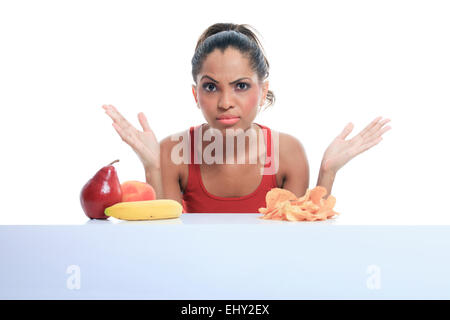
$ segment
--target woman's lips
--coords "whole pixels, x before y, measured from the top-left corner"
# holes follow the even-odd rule
[[[230,125],[234,124],[238,122],[240,118],[238,117],[235,117],[231,118],[223,118],[219,119],[219,118],[216,120],[223,124]]]

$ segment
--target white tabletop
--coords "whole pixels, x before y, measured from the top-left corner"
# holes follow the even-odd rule
[[[0,225],[0,299],[450,299],[449,226],[398,226],[336,225],[334,220],[319,222],[284,222],[258,219],[259,214],[184,214],[178,219],[132,222],[111,218],[106,221],[89,220],[83,225]]]

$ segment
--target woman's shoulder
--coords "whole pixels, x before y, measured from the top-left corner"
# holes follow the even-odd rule
[[[190,128],[188,128],[188,129],[171,134],[162,139],[159,143],[162,144],[167,145],[171,145],[176,144],[185,139],[188,138],[190,130]]]
[[[290,134],[279,131],[270,128],[272,139],[275,143],[279,143],[280,153],[282,150],[285,151],[303,149],[303,146],[300,140],[296,137]]]
[[[182,131],[174,133],[165,137],[159,142],[160,148],[161,160],[165,161],[170,158],[173,160],[174,155],[180,158],[179,161],[175,160],[170,162],[174,165],[180,165],[185,163],[182,160],[183,154],[186,155],[189,149],[189,134],[190,128]]]
[[[164,138],[160,141],[160,144],[169,145],[175,145],[178,143],[189,139],[190,131],[191,129],[195,129],[203,125],[193,125],[183,130],[169,135]]]
[[[275,130],[271,130],[272,134],[272,140],[274,144],[278,143],[280,169],[285,173],[284,171],[288,171],[288,168],[297,165],[302,162],[307,162],[306,152],[300,140],[296,137],[288,133],[280,132]]]
[[[309,174],[307,173],[309,166],[306,154],[302,144],[298,138],[290,134],[271,130],[275,133],[272,137],[276,138],[272,141],[279,144],[278,158],[279,168],[278,166],[277,181],[279,186],[284,186],[286,181],[291,181],[300,179],[309,179]]]

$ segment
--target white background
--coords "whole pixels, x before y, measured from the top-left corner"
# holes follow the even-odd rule
[[[247,23],[258,30],[271,67],[269,81],[277,100],[272,108],[260,114],[255,121],[276,130],[296,136],[304,145],[310,165],[310,188],[316,185],[319,166],[324,150],[350,121],[356,125],[349,139],[379,115],[391,119],[390,129],[380,144],[353,159],[338,172],[332,193],[337,199],[335,210],[342,214],[336,222],[343,224],[450,224],[450,212],[447,202],[450,158],[448,154],[449,120],[447,116],[450,103],[450,3],[442,1],[190,1],[0,1],[0,53],[1,159],[0,165],[1,197],[0,224],[86,223],[87,219],[80,206],[79,193],[84,184],[102,167],[116,159],[121,159],[116,166],[120,180],[146,180],[137,155],[118,137],[101,105],[114,104],[123,115],[138,127],[137,113],[143,110],[159,140],[171,134],[205,122],[192,97],[191,60],[198,37],[210,25],[219,22]]]

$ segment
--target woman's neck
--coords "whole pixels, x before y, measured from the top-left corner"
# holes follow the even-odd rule
[[[198,139],[201,143],[198,145],[197,150],[202,156],[202,163],[210,163],[214,161],[217,164],[229,164],[233,163],[242,164],[251,164],[262,163],[265,159],[265,146],[264,135],[260,127],[253,123],[247,129],[239,128],[237,129],[231,128],[224,130],[220,130],[216,128],[212,128],[206,123],[201,126]]]

